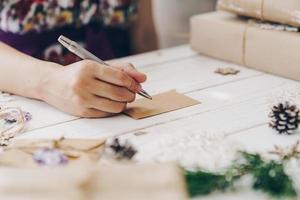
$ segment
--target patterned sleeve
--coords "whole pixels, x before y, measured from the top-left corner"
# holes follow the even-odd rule
[[[0,0],[0,27],[1,31],[23,34],[31,31],[35,31],[39,32],[56,28],[68,25],[77,26],[79,27],[92,22],[97,22],[102,24],[105,26],[122,26],[129,23],[137,11],[137,0]]]

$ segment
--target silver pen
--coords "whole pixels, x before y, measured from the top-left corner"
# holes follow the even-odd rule
[[[62,35],[58,38],[59,43],[60,43],[71,52],[73,53],[82,59],[89,59],[95,61],[104,65],[109,66],[109,65],[99,58],[79,45],[79,44],[66,37]],[[148,99],[152,100],[152,98],[145,90],[141,89],[141,90],[138,94]]]

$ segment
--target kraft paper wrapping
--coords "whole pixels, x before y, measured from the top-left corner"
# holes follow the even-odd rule
[[[131,164],[129,165],[109,165],[100,167],[98,175],[98,191],[96,195],[98,199],[117,200],[187,200],[187,192],[182,170],[173,164],[149,164],[145,165],[141,164]]]
[[[200,53],[216,58],[221,59],[267,72],[300,81],[300,33],[296,32],[269,30],[262,29],[252,24],[247,20],[240,18],[233,14],[225,12],[220,11],[192,17],[191,22],[191,47]]]
[[[243,16],[253,17],[261,20],[265,20],[279,23],[288,24],[294,26],[300,27],[300,0],[218,0],[218,9],[223,10],[229,11]]]
[[[118,164],[100,165],[95,166],[54,168],[23,169],[11,168],[0,168],[0,195],[1,199],[28,199],[33,200],[37,199],[41,200],[67,200],[71,199],[78,200],[100,200],[98,199],[112,200],[187,200],[187,193],[182,171],[175,164],[151,164],[147,165],[131,164]]]
[[[100,154],[104,148],[105,140],[103,139],[71,139],[49,140],[30,140],[25,139],[21,140],[14,140],[7,149],[0,153],[0,166],[4,166],[24,168],[39,167],[32,157],[35,152],[43,148],[54,148],[58,150],[62,153],[69,158],[70,163],[69,161],[68,165],[77,165],[82,164],[84,165],[97,162],[100,158]]]
[[[76,168],[72,167],[56,168],[35,168],[37,169],[29,168],[25,169],[25,168],[20,169],[18,168],[6,168],[0,167],[0,195],[1,199],[13,199],[36,200],[68,200],[66,199],[83,200],[85,196],[84,190],[86,190],[85,185],[88,184],[91,177],[90,172],[88,168]]]

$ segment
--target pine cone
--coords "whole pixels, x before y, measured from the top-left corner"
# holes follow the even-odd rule
[[[298,109],[296,105],[290,105],[289,101],[284,103],[280,103],[277,105],[273,106],[272,111],[270,114],[271,120],[269,124],[273,129],[277,130],[279,134],[288,134],[288,135],[292,134],[298,129],[300,121],[299,108]]]
[[[127,160],[131,160],[135,155],[137,152],[137,150],[126,141],[125,144],[121,144],[118,138],[115,138],[112,143],[108,146],[112,151],[114,155],[114,157],[118,159],[119,160],[123,159]]]

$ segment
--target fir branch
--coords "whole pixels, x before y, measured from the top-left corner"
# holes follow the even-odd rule
[[[269,161],[263,161],[259,155],[255,154],[249,154],[244,152],[243,154],[248,163],[246,164],[250,174],[253,176],[253,189],[260,190],[269,194],[274,197],[293,197],[297,196],[296,190],[294,189],[292,181],[289,176],[285,173],[283,164],[273,160]]]
[[[220,174],[216,174],[208,172],[202,171],[193,172],[187,171],[186,174],[186,179],[190,196],[192,197],[210,194],[211,192],[219,190],[224,191],[228,189],[233,186],[234,181],[240,177],[235,177],[233,178],[229,176]]]
[[[270,161],[264,161],[259,154],[250,154],[246,152],[241,152],[241,159],[237,160],[233,164],[224,174],[202,171],[191,172],[187,171],[186,174],[186,179],[190,196],[192,197],[210,194],[212,192],[217,191],[221,191],[223,192],[229,189],[234,187],[234,183],[238,180],[245,175],[252,175],[253,179],[252,187],[256,190],[260,190],[268,194],[273,197],[296,197],[297,194],[292,181],[289,176],[285,173],[283,164],[272,160]]]

